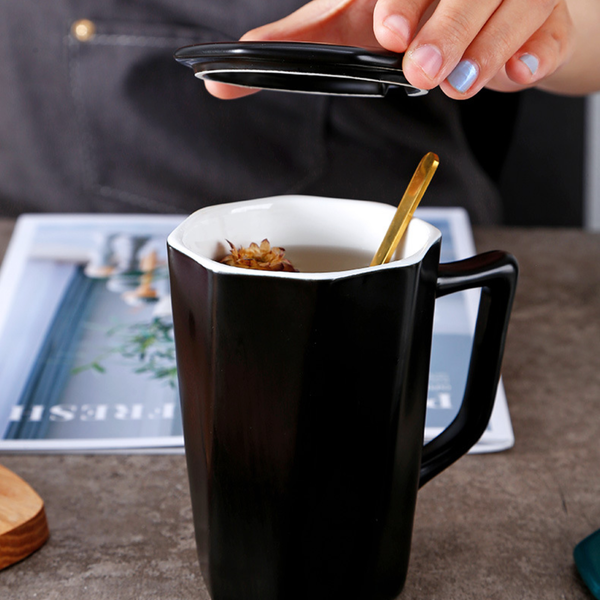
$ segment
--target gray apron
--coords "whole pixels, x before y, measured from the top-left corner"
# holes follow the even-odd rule
[[[299,0],[158,0],[143,2],[80,0],[6,0],[0,4],[0,215],[9,216],[31,211],[187,213],[209,204],[282,194],[297,193],[364,199],[396,204],[420,158],[428,151],[436,151],[442,162],[423,204],[466,207],[474,223],[494,223],[501,218],[500,198],[473,156],[462,131],[457,104],[435,91],[424,97],[408,98],[402,90],[392,92],[384,99],[358,99],[266,92],[228,103],[211,97],[189,69],[173,61],[172,54],[181,45],[235,39],[249,29],[285,16],[304,3]],[[70,33],[73,22],[87,18],[95,24],[95,35],[83,42]]]

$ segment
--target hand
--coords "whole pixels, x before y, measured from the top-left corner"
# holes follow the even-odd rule
[[[283,19],[253,30],[243,36],[241,40],[297,40],[361,46],[374,46],[405,54],[402,68],[410,83],[416,87],[430,89],[439,86],[450,98],[463,99],[471,97],[484,87],[502,91],[514,91],[538,84],[551,75],[570,58],[574,47],[574,30],[566,0],[313,0]],[[247,90],[207,81],[207,90],[222,99],[238,97],[251,93]]]
[[[469,98],[485,87],[501,91],[514,91],[537,84],[567,62],[573,50],[573,26],[565,0],[443,0],[433,3],[429,0],[379,0],[374,7],[374,30],[379,43],[388,50],[406,53],[403,63],[404,72],[409,81],[417,87],[428,89],[439,85],[446,95],[456,99]]]

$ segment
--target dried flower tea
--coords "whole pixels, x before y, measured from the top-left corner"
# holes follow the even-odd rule
[[[283,248],[272,246],[268,240],[264,239],[259,245],[253,242],[247,247],[242,247],[236,248],[232,243],[227,240],[232,251],[220,261],[223,263],[229,265],[243,268],[270,271],[277,271],[298,272],[289,260],[284,257],[285,249]]]

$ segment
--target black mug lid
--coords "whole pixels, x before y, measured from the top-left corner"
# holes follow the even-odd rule
[[[384,96],[390,88],[403,87],[409,96],[425,95],[428,91],[416,88],[409,83],[404,76],[401,67],[403,55],[381,50],[356,47],[304,42],[247,42],[208,43],[183,47],[176,51],[174,58],[179,62],[193,69],[197,77],[204,79],[246,87],[306,93],[353,96]]]

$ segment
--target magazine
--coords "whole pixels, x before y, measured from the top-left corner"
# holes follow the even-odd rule
[[[183,443],[166,256],[166,238],[184,216],[134,215],[68,215],[46,214],[19,217],[0,272],[0,451],[78,452],[183,452]],[[429,440],[447,426],[457,413],[463,395],[479,295],[476,290],[440,298],[436,307],[425,437]],[[442,262],[448,262],[475,254],[467,213],[460,209],[421,209],[416,214],[442,230]],[[505,395],[501,384],[488,429],[472,452],[490,452],[510,448],[514,441]]]

